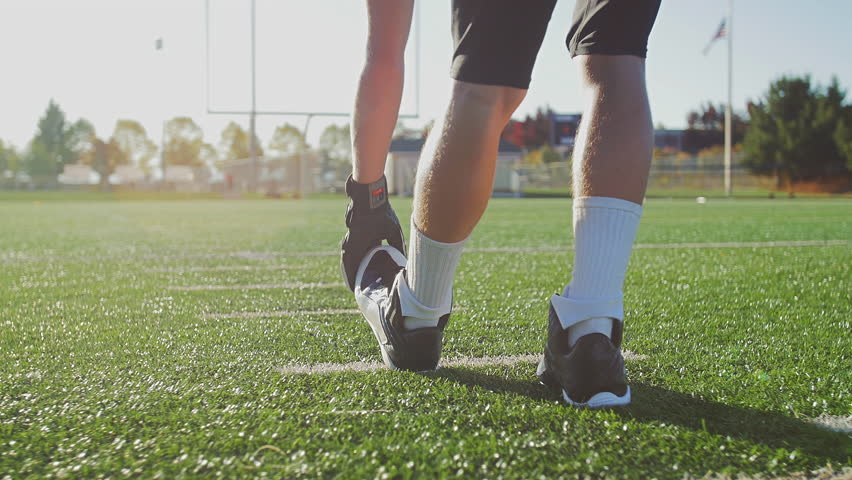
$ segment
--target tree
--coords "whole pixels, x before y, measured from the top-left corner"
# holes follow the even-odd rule
[[[319,140],[319,145],[320,153],[324,162],[329,166],[337,166],[351,163],[352,153],[350,131],[350,127],[348,124],[343,126],[329,125],[322,133]]]
[[[96,136],[92,142],[92,149],[90,157],[90,165],[100,176],[100,184],[102,188],[107,189],[109,182],[109,178],[115,171],[115,166],[129,163],[129,158],[113,138],[106,142]]]
[[[51,99],[44,114],[39,120],[37,130],[34,140],[39,145],[35,147],[35,154],[38,159],[36,169],[40,172],[39,177],[49,174],[41,170],[49,164],[53,165],[55,175],[65,163],[74,163],[73,154],[68,146],[69,128],[64,111]],[[53,159],[47,159],[49,155]]]
[[[549,145],[546,145],[541,148],[542,152],[542,163],[554,163],[563,161],[563,157],[553,148]]]
[[[68,128],[67,142],[68,148],[73,154],[74,163],[91,163],[89,158],[93,149],[93,143],[96,137],[95,127],[90,122],[84,119],[80,119]]]
[[[0,141],[0,179],[4,179],[8,175],[10,175],[12,179],[10,183],[16,183],[17,176],[22,167],[21,158],[13,145],[4,145],[2,141]]]
[[[190,117],[177,117],[168,121],[165,127],[164,152],[164,166],[174,165],[193,166],[191,167],[201,166],[203,162],[202,158],[203,134],[200,128]]]
[[[235,122],[230,122],[223,131],[221,135],[220,145],[220,152],[222,160],[229,160],[249,158],[251,155],[250,137],[248,132]],[[263,150],[256,136],[255,138],[256,153],[259,157],[263,155]]]
[[[504,129],[502,136],[503,139],[527,150],[533,150],[546,145],[550,145],[552,141],[553,117],[553,113],[549,107],[545,108],[539,107],[534,116],[527,115],[523,121],[511,120]]]
[[[130,154],[121,147],[115,136],[106,141],[98,137],[92,124],[84,119],[80,119],[68,128],[68,141],[69,150],[74,153],[75,163],[81,163],[89,166],[100,175],[100,184],[103,189],[108,188],[109,178],[115,171],[116,166],[129,164],[131,160]],[[121,120],[115,125],[120,137],[123,128],[119,128],[119,124],[126,122],[139,124],[134,121]]]
[[[295,126],[289,124],[285,124],[276,128],[268,148],[272,152],[281,157],[290,157],[298,154],[308,147],[307,143],[302,132]]]
[[[9,151],[12,149],[7,149],[2,140],[0,140],[0,175],[9,169],[11,152]]]
[[[350,131],[350,127],[348,124],[343,126],[333,125],[329,125],[322,133],[319,140],[319,150],[322,169],[325,173],[333,172],[339,178],[343,178],[351,172],[352,150]]]
[[[216,149],[211,145],[205,142],[202,146],[200,154],[201,159],[205,166],[211,166],[219,164],[220,157]]]
[[[57,178],[58,156],[42,143],[40,139],[36,138],[31,142],[28,154],[26,160],[26,170],[36,185],[53,187],[56,183]]]
[[[705,104],[701,104],[698,109],[687,113],[687,129],[684,134],[682,147],[684,151],[694,154],[698,152],[715,146],[724,144],[725,105],[721,103],[716,105],[709,101]],[[741,142],[748,127],[748,120],[740,113],[732,111],[732,143],[736,144]]]
[[[119,150],[123,153],[124,158],[122,164],[130,164],[138,166],[147,174],[150,172],[150,163],[155,158],[157,151],[157,146],[147,135],[145,128],[138,122],[134,120],[121,119],[116,122],[110,142],[115,144]]]
[[[810,77],[783,77],[771,83],[769,90],[760,101],[752,105],[751,112],[752,121],[744,140],[745,163],[753,172],[761,174],[775,173],[780,187],[800,180],[845,172],[848,167],[844,142],[846,125],[844,117],[849,107],[843,104],[846,93],[840,89],[836,79],[826,89],[812,83]]]
[[[562,155],[549,145],[545,145],[543,146],[531,151],[524,156],[524,163],[533,165],[554,163],[564,161]]]
[[[834,133],[834,139],[840,152],[845,158],[846,169],[852,171],[852,105],[845,106],[841,114],[841,118]]]
[[[64,112],[55,101],[50,100],[47,108],[44,114],[39,120],[36,133],[30,145],[29,153],[26,157],[27,171],[39,185],[55,185],[56,175],[62,171],[65,165],[76,163],[91,151],[91,142],[94,137],[94,129],[90,122],[82,119],[70,124]]]

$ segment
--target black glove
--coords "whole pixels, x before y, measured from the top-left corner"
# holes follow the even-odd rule
[[[350,289],[354,291],[356,275],[361,262],[368,251],[381,244],[383,240],[387,240],[388,244],[405,254],[405,245],[402,229],[399,221],[387,198],[387,182],[384,176],[376,182],[369,184],[358,184],[350,175],[347,180],[345,189],[350,201],[346,213],[345,222],[348,229],[341,243],[341,268],[343,276]]]

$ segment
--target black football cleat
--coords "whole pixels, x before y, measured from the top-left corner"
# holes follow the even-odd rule
[[[594,333],[582,336],[573,347],[569,347],[568,329],[564,328],[551,299],[549,313],[548,335],[543,357],[538,366],[537,375],[543,384],[560,390],[563,398],[570,405],[592,409],[625,406],[631,403],[631,392],[626,380],[626,373],[624,360],[621,350],[623,331],[623,321],[614,318],[611,338],[599,333]]]
[[[400,290],[405,295],[414,296],[407,287],[404,268],[407,260],[400,251],[390,246],[380,246],[368,251],[356,275],[355,295],[359,308],[369,324],[378,342],[384,362],[392,369],[416,371],[436,370],[440,359],[442,347],[443,331],[449,319],[449,313],[440,317],[437,327],[408,329],[404,326],[402,308],[400,300]]]

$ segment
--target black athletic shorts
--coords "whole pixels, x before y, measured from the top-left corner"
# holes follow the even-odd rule
[[[498,85],[528,89],[534,64],[549,22],[556,0],[452,0],[452,26],[455,48],[450,75],[457,80],[479,84]],[[662,0],[576,0],[573,22],[566,41],[571,56],[595,54],[646,56],[648,38]]]

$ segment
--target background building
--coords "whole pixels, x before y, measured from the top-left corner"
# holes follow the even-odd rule
[[[405,196],[413,196],[414,186],[417,166],[424,141],[423,139],[415,139],[399,138],[392,141],[388,155],[385,170],[390,194]],[[493,191],[495,195],[520,194],[520,184],[516,169],[521,163],[524,155],[521,148],[511,143],[501,140],[498,151]]]

